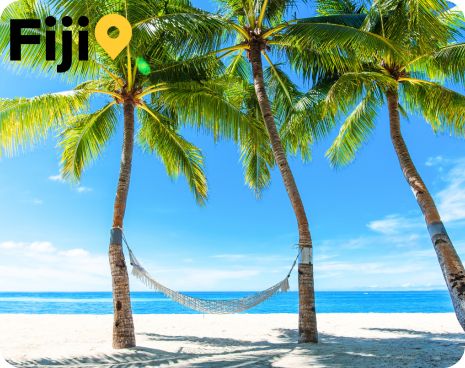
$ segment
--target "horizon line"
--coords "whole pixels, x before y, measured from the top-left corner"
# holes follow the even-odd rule
[[[442,291],[448,291],[444,288],[439,289],[433,288],[435,289],[375,289],[343,290],[315,290],[316,293],[321,292],[409,292]],[[96,291],[23,291],[0,291],[0,294],[11,293],[112,293],[112,290]],[[234,292],[239,293],[254,292],[258,292],[261,290],[194,290],[188,290],[186,291],[178,291],[181,293],[212,293],[216,292],[221,293],[229,293]],[[137,291],[131,291],[131,293],[158,293],[163,294],[159,291]],[[287,292],[298,292],[298,290],[290,290]],[[280,292],[281,294],[286,292]]]

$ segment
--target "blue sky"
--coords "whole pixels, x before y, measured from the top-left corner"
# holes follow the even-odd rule
[[[156,278],[173,288],[181,290],[257,290],[266,288],[284,277],[295,257],[297,236],[295,220],[279,174],[274,171],[272,184],[260,200],[245,186],[237,148],[231,143],[214,144],[210,138],[187,131],[186,136],[200,146],[205,154],[210,193],[207,207],[198,208],[183,178],[172,182],[157,159],[136,149],[131,187],[125,223],[125,231],[134,251]],[[420,212],[400,170],[390,142],[386,111],[382,110],[376,131],[353,164],[341,170],[332,170],[323,155],[331,143],[331,137],[315,146],[313,163],[304,165],[294,158],[291,162],[309,217],[314,241],[316,290],[381,290],[444,289],[444,282]],[[79,185],[64,183],[59,176],[59,151],[54,137],[36,148],[0,161],[0,291],[46,291],[111,290],[107,254],[114,196],[119,166],[121,137],[119,133],[112,140],[101,158],[89,167]],[[436,200],[460,256],[465,254],[465,141],[445,135],[435,136],[428,125],[417,116],[403,121],[403,130],[413,158]],[[0,97],[28,96],[68,90],[71,86],[57,80],[12,72],[6,62],[0,65]],[[146,290],[137,280],[131,279],[132,290]],[[291,283],[295,290],[296,280],[295,273]]]

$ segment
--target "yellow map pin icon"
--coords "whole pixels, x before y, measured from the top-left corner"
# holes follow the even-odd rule
[[[97,41],[113,60],[128,46],[132,38],[132,26],[126,18],[117,14],[111,14],[103,17],[97,23],[95,30],[95,36]],[[115,39],[109,36],[108,32],[113,26],[119,30],[119,34]]]

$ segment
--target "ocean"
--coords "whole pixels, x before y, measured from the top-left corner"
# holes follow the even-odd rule
[[[316,292],[317,312],[322,313],[436,313],[453,312],[453,308],[447,291],[423,291],[357,292]],[[15,292],[0,292],[0,314],[10,313],[33,314],[112,314],[112,304],[111,293],[107,292],[39,292],[35,293]],[[183,314],[196,313],[168,299],[159,293],[149,292],[133,292],[132,297],[132,303],[134,314]],[[276,313],[298,313],[298,292],[279,293],[279,294],[248,311],[247,313],[259,314]],[[186,294],[199,298],[210,299],[230,299],[243,297],[252,294],[251,292],[187,292]]]

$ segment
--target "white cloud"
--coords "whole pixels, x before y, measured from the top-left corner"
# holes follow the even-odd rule
[[[236,260],[243,259],[247,257],[247,255],[243,254],[220,254],[216,255],[212,255],[211,258],[229,260],[233,261]]]
[[[316,272],[337,271],[352,272],[356,272],[360,275],[373,275],[377,274],[382,275],[391,275],[408,274],[419,270],[417,266],[409,263],[400,265],[393,267],[389,262],[385,262],[380,261],[376,262],[328,262],[316,267]]]
[[[437,193],[433,195],[440,214],[444,222],[452,223],[453,222],[465,220],[465,159],[451,159],[440,156],[428,158],[426,165],[436,167],[439,172],[441,181],[445,183],[445,187]],[[422,216],[408,217],[410,216],[396,215],[390,215],[380,220],[376,220],[369,223],[368,227],[372,230],[385,235],[404,234],[409,231],[415,231],[424,227],[424,222]]]
[[[21,200],[21,203],[27,204],[35,206],[40,206],[44,204],[44,201],[42,199],[38,198],[26,198]]]
[[[48,179],[52,181],[61,183],[65,183],[66,181],[62,176],[61,174],[56,174],[58,175],[53,175],[48,177]],[[77,186],[75,190],[79,193],[83,194],[84,193],[88,193],[93,191],[93,189],[89,187],[83,186]]]
[[[51,253],[55,251],[55,247],[49,242],[38,242],[40,241],[30,243],[20,242],[7,241],[0,243],[0,250],[18,250],[31,251],[34,253]]]
[[[19,243],[11,241],[8,241],[0,243],[0,251],[1,249],[5,250],[20,249],[21,249],[24,243]]]
[[[59,249],[49,241],[23,242],[7,241],[0,243],[0,277],[2,291],[94,291],[111,290],[111,284],[110,273],[106,254],[92,254],[83,248],[65,249]]]
[[[406,232],[415,230],[421,227],[422,225],[419,218],[410,218],[399,215],[389,215],[383,219],[370,222],[367,226],[372,230],[376,232],[380,233],[384,235],[390,235],[405,234]]]
[[[61,174],[57,174],[57,175],[48,176],[50,177],[48,179],[52,181],[59,182],[65,182],[65,180],[62,176]]]
[[[54,246],[49,242],[32,242],[28,247],[28,249],[33,250],[31,251],[42,253],[51,253],[55,251],[56,250]]]
[[[60,251],[59,254],[68,257],[86,257],[90,255],[91,254],[87,251],[81,248],[75,248],[77,249],[72,249],[64,251]]]
[[[425,163],[426,166],[431,167],[436,166],[440,166],[444,164],[448,163],[448,159],[444,158],[443,156],[439,155],[440,156],[430,157],[429,157]]]
[[[92,191],[93,189],[88,187],[82,186],[80,186],[76,189],[78,193],[88,193]]]
[[[438,202],[438,207],[442,217],[445,222],[459,221],[465,219],[465,160],[458,160],[444,177],[443,179],[448,185],[436,195]]]
[[[104,253],[95,253],[83,248],[62,249],[47,241],[25,242],[6,241],[0,243],[0,270],[1,290],[7,291],[111,291],[111,275],[108,263],[108,256]],[[169,267],[159,264],[150,264],[151,258],[142,260],[144,265],[159,281],[176,290],[254,290],[268,287],[283,277],[286,271],[279,270],[279,278],[266,267],[243,266],[231,264],[226,268],[222,268],[216,261],[207,266],[189,267],[185,264],[177,264],[171,260],[167,260]],[[149,290],[138,279],[131,277],[131,290]]]
[[[412,289],[422,289],[445,288],[443,279],[434,249],[431,244],[423,217],[418,209],[416,214],[393,214],[380,219],[369,222],[366,226],[374,232],[352,239],[327,240],[315,245],[316,258],[315,273],[317,287],[325,289],[340,289],[339,284],[334,280],[344,280],[343,289],[366,289],[376,284],[376,289],[382,290],[407,288]],[[427,165],[436,169],[438,173],[439,183],[444,186],[440,191],[433,195],[443,219],[448,226],[461,225],[465,219],[465,159],[454,159],[438,156],[428,160]],[[453,240],[459,255],[464,256],[465,246],[464,237]],[[319,253],[330,256],[318,258]]]
[[[242,268],[228,267],[231,269],[227,269],[204,267],[191,267],[169,268],[163,269],[159,267],[148,267],[148,269],[154,271],[153,276],[161,283],[173,289],[182,291],[193,290],[206,290],[213,291],[235,290],[244,291],[265,289],[272,285],[263,285],[264,279],[269,279],[266,274],[270,275],[269,270],[255,267],[253,268]],[[271,281],[275,283],[279,281],[279,278]],[[284,271],[282,276],[284,277]]]

